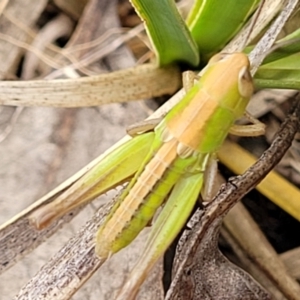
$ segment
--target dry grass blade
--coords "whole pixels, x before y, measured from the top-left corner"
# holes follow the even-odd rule
[[[86,280],[92,276],[95,271],[99,268],[104,261],[99,260],[94,250],[95,244],[95,235],[98,228],[101,224],[105,213],[101,209],[53,258],[40,270],[20,292],[15,299],[18,300],[33,299],[56,300],[69,299],[81,286]]]
[[[0,82],[0,104],[4,105],[27,106],[73,107],[81,107],[96,106],[111,103],[131,101],[174,93],[181,86],[181,76],[178,68],[174,67],[168,67],[161,70],[152,64],[146,64],[140,66],[107,74],[89,77],[74,79],[28,81],[12,82]]]
[[[35,230],[29,222],[25,215],[20,218],[16,218],[15,222],[13,222],[8,225],[4,225],[0,230],[0,241],[1,239],[0,248],[0,273],[2,273],[6,270],[11,267],[27,254],[29,253],[42,243],[50,236],[60,228],[64,223],[68,223],[75,216],[79,213],[82,207],[80,207],[66,215],[62,217],[60,221],[53,224],[43,231],[39,231]]]
[[[270,48],[271,48],[280,32],[284,26],[288,19],[294,11],[297,6],[299,1],[292,0],[288,0],[284,8],[280,14],[276,19],[272,25],[267,31],[257,44],[253,50],[249,55],[249,59],[252,67],[251,72],[253,76],[264,59],[269,53]]]
[[[240,202],[229,213],[224,220],[225,227],[230,231],[236,242],[240,244],[246,252],[248,257],[263,273],[274,285],[273,291],[279,290],[287,299],[297,299],[300,292],[300,287],[296,280],[291,277],[276,252],[267,240],[248,212]]]
[[[285,265],[289,273],[290,274],[299,281],[300,277],[300,248],[298,247],[294,249],[280,254],[280,257],[283,262]]]
[[[257,11],[245,27],[235,37],[224,49],[224,52],[235,52],[242,51],[244,45],[240,42],[246,40],[247,44],[251,43],[251,41],[257,37],[261,32],[279,12],[284,4],[286,0],[265,0],[263,4],[262,8]],[[251,31],[250,36],[249,35],[249,30]]]
[[[36,22],[39,16],[47,4],[47,0],[39,1],[38,3],[34,3],[26,4],[22,1],[15,0],[13,1],[9,1],[5,8],[5,13],[13,14],[17,15],[20,22],[29,27]],[[10,72],[14,72],[16,68],[22,54],[22,50],[19,49],[13,45],[4,41],[0,41],[0,46],[1,50],[0,55],[0,73],[1,79],[6,78]],[[1,16],[0,25],[3,30],[5,30],[6,34],[10,36],[18,36],[18,40],[23,42],[27,40],[27,36],[24,32],[20,32],[17,26],[13,24],[6,18],[4,12]]]

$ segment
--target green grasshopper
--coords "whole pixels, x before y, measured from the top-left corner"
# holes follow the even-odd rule
[[[241,134],[241,131],[234,127],[234,122],[242,116],[253,92],[253,84],[249,69],[250,65],[247,56],[242,53],[224,54],[220,53],[214,56],[200,74],[200,78],[187,93],[181,102],[176,105],[152,131],[138,135],[108,155],[106,159],[76,182],[73,187],[62,194],[54,201],[35,211],[30,217],[31,222],[38,228],[42,228],[46,226],[53,220],[78,205],[95,197],[96,193],[100,194],[130,177],[135,173],[134,177],[119,197],[102,225],[99,229],[96,238],[96,252],[102,259],[110,256],[130,244],[139,233],[153,218],[155,213],[160,206],[166,203],[154,224],[141,262],[137,267],[141,272],[133,287],[129,286],[134,280],[130,280],[124,294],[120,294],[120,299],[130,299],[137,291],[139,285],[151,268],[178,234],[189,216],[201,191],[212,160],[231,128],[234,128],[233,133]],[[137,158],[141,165],[131,163],[132,157]],[[262,128],[258,125],[258,130],[251,134],[262,134]]]

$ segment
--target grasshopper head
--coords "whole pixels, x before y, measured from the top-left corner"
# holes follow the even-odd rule
[[[242,115],[252,95],[254,90],[252,78],[250,72],[250,64],[247,55],[243,53],[235,53],[229,54],[219,53],[211,58],[207,66],[203,71],[203,77],[201,80],[205,89],[205,86],[207,91],[222,107],[227,108],[232,111],[237,118]]]

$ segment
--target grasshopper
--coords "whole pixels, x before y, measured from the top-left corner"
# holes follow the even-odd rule
[[[32,213],[29,218],[38,229],[46,226],[54,219],[78,205],[93,198],[127,179],[135,173],[134,177],[118,198],[115,204],[99,229],[96,238],[96,252],[98,256],[105,259],[130,244],[144,227],[151,221],[159,207],[166,203],[154,224],[143,257],[137,267],[138,271],[130,279],[121,292],[118,299],[132,299],[151,268],[171,243],[184,225],[190,214],[200,193],[204,186],[206,175],[218,149],[221,145],[229,132],[242,135],[245,130],[234,125],[235,121],[242,117],[253,92],[253,85],[248,57],[242,53],[225,54],[221,53],[211,58],[207,66],[200,72],[200,77],[189,90],[181,102],[176,105],[151,132],[142,133],[118,148],[97,166],[98,179],[95,168],[82,177],[71,189],[66,191],[55,200]],[[258,135],[263,133],[263,126],[252,126],[251,135]],[[132,156],[137,159],[137,163],[132,164]]]

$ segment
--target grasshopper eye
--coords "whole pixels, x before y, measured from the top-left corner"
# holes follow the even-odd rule
[[[253,84],[252,77],[248,68],[248,67],[245,66],[240,70],[238,80],[238,89],[241,96],[245,98],[249,98],[252,96],[254,89]]]

